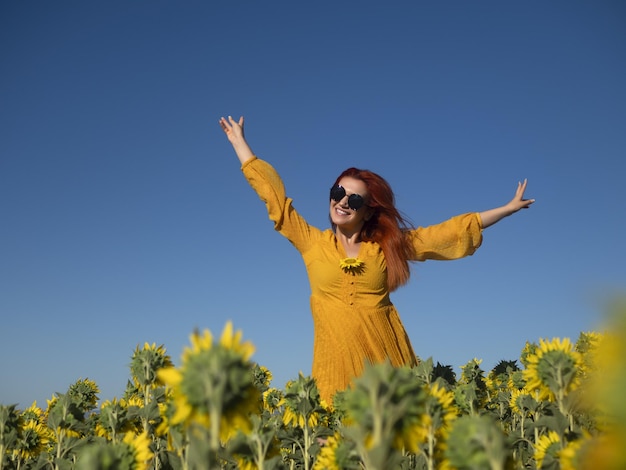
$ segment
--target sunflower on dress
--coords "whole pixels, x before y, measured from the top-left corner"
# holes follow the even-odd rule
[[[344,272],[353,274],[359,274],[363,272],[365,264],[363,261],[357,258],[345,258],[340,260],[339,266]]]

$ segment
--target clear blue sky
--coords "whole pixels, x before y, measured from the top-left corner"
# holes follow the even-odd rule
[[[246,134],[255,152],[278,168],[297,209],[314,225],[327,228],[328,187],[346,166],[366,167],[383,175],[395,189],[399,208],[417,225],[434,224],[462,212],[483,210],[508,202],[519,179],[529,178],[527,197],[537,198],[534,206],[485,231],[483,245],[473,257],[453,262],[427,262],[414,266],[412,281],[393,297],[417,354],[457,368],[477,356],[488,371],[501,359],[517,359],[525,342],[558,336],[575,339],[580,332],[600,328],[607,298],[626,287],[624,186],[626,147],[626,4],[621,1],[450,1],[182,2],[158,1],[4,1],[0,10],[0,403],[40,404],[81,377],[97,381],[103,400],[121,396],[129,376],[128,366],[134,347],[145,342],[163,344],[176,363],[194,328],[209,328],[218,336],[228,319],[257,347],[254,359],[273,371],[275,387],[311,370],[312,330],[305,268],[293,247],[272,229],[264,207],[242,177],[237,160],[217,122],[220,115],[246,116]]]

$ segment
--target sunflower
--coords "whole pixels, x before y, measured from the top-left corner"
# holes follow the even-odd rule
[[[401,425],[393,437],[392,447],[398,450],[405,450],[414,453],[419,453],[419,446],[426,441],[429,431],[434,428],[432,416],[423,413],[416,416],[406,417],[401,421]]]
[[[227,322],[220,339],[220,346],[227,350],[231,350],[241,355],[242,359],[245,361],[249,361],[254,352],[254,346],[249,342],[241,342],[243,332],[240,330],[233,332],[233,326],[231,322]]]
[[[530,413],[530,406],[534,403],[536,403],[530,392],[527,389],[524,388],[520,389],[512,389],[509,404],[510,407],[513,412],[514,413],[522,417],[527,417]]]
[[[134,422],[128,418],[128,414],[129,402],[123,398],[119,400],[115,398],[112,400],[108,400],[102,403],[100,407],[100,412],[98,416],[98,422],[95,429],[97,435],[103,437],[111,441],[116,442],[119,435],[133,431],[138,431],[139,427]]]
[[[582,360],[581,370],[580,373],[582,381],[593,379],[594,373],[597,372],[599,359],[598,355],[600,346],[602,343],[605,336],[595,332],[581,332],[574,348],[581,354]]]
[[[429,396],[435,399],[434,404],[428,406],[431,415],[434,410],[440,415],[441,424],[445,426],[449,425],[458,415],[459,411],[455,404],[454,397],[454,392],[450,391],[436,383],[428,389]]]
[[[524,347],[520,355],[520,361],[523,365],[527,367],[528,365],[527,358],[530,356],[535,354],[538,346],[534,343],[528,342],[526,342]]]
[[[167,446],[168,450],[175,451],[179,456],[183,453],[173,440],[173,434],[182,434],[182,424],[175,425],[170,421],[176,412],[176,406],[173,397],[171,388],[168,388],[165,392],[165,399],[163,403],[159,403],[158,405],[160,420],[155,430],[155,435],[159,437],[164,437],[167,441]],[[174,428],[178,428],[175,431]]]
[[[283,399],[284,399],[283,393],[281,390],[274,388],[270,388],[262,394],[264,408],[271,413],[273,413],[279,410],[280,406],[284,403]]]
[[[344,272],[354,274],[358,274],[362,272],[364,268],[364,262],[356,258],[345,258],[340,260],[339,266]]]
[[[453,391],[450,391],[436,383],[428,388],[427,386],[428,395],[426,403],[426,413],[431,417],[430,424],[431,429],[427,432],[434,434],[432,436],[438,439],[445,437],[449,429],[452,422],[456,419],[460,412],[455,403],[455,396]]]
[[[86,402],[76,403],[72,397],[68,394],[59,394],[55,395],[49,400],[47,400],[47,408],[42,416],[44,421],[47,425],[55,434],[54,439],[57,445],[62,441],[64,436],[75,438],[83,437],[81,428],[84,418],[84,412],[81,408],[86,406]]]
[[[46,400],[46,409],[43,410],[43,412],[40,417],[41,421],[42,422],[47,423],[50,413],[53,409],[55,405],[58,401],[58,399],[57,395],[53,395],[51,398]]]
[[[432,463],[436,457],[445,449],[445,440],[448,434],[452,424],[459,414],[459,410],[455,403],[455,399],[454,392],[448,390],[438,382],[436,382],[430,386],[424,386],[427,393],[425,405],[425,411],[420,417],[420,427],[419,432],[414,433],[412,441],[406,442],[404,448],[414,453],[420,452],[419,445],[425,443],[424,455]]]
[[[425,430],[429,425],[430,416],[426,412],[427,393],[420,382],[415,379],[414,371],[407,366],[394,368],[388,360],[383,363],[368,364],[361,375],[354,380],[352,387],[345,391],[339,404],[348,418],[342,421],[348,424],[351,437],[355,442],[359,453],[366,466],[373,468],[385,466],[389,459],[405,450],[416,452],[424,439]]]
[[[302,428],[306,426],[310,428],[314,427],[318,424],[319,420],[319,414],[315,412],[304,414],[300,413],[296,410],[289,406],[286,406],[283,416],[283,422],[285,425]]]
[[[25,460],[36,459],[39,455],[39,454],[47,449],[48,445],[54,438],[53,432],[45,425],[34,420],[29,420],[22,426],[19,439],[14,452],[17,457],[25,461]]]
[[[240,470],[255,470],[258,468],[254,461],[248,457],[246,457],[238,455],[234,455],[233,457],[237,464],[237,469]]]
[[[479,469],[503,469],[506,457],[507,442],[506,437],[499,424],[494,417],[484,414],[482,415],[464,415],[454,420],[447,438],[447,442],[444,451],[445,467],[452,468],[468,469],[472,468]]]
[[[134,457],[134,463],[133,470],[148,470],[153,454],[150,448],[151,441],[146,432],[137,435],[133,433],[127,433],[124,437],[123,441],[130,449]]]
[[[626,469],[626,450],[624,444],[626,440],[626,402],[623,398],[626,394],[626,299],[618,302],[610,313],[605,333],[597,348],[595,362],[596,369],[593,373],[589,385],[588,406],[597,410],[598,416],[598,423],[602,433],[593,440],[584,453],[582,468],[587,469],[597,468],[618,469]]]
[[[550,341],[542,340],[534,353],[528,355],[526,359],[527,367],[523,374],[526,381],[526,388],[530,391],[538,390],[539,399],[561,402],[566,395],[577,388],[580,383],[580,371],[582,364],[582,357],[580,353],[574,350],[573,346],[568,338],[563,339],[555,338]]]
[[[305,377],[300,373],[298,379],[290,381],[286,386],[283,401],[284,410],[282,418],[284,425],[302,428],[312,428],[318,425],[321,415],[325,411],[320,402],[319,390],[314,379],[310,377]]]
[[[21,414],[21,416],[24,422],[31,421],[42,422],[43,410],[37,406],[37,402],[35,400],[30,407],[24,410]]]
[[[558,459],[558,456],[562,449],[562,446],[560,438],[557,432],[551,430],[546,434],[542,435],[535,444],[535,448],[534,455],[537,469],[541,469],[544,463],[550,465],[554,460]]]
[[[218,345],[214,345],[210,331],[206,330],[202,333],[194,332],[190,338],[192,344],[183,351],[181,368],[168,367],[158,370],[158,379],[171,388],[171,394],[176,410],[170,421],[172,425],[181,424],[186,426],[197,424],[208,429],[212,426],[210,420],[217,419],[218,423],[212,423],[214,431],[219,425],[219,434],[222,440],[227,440],[239,429],[245,432],[250,432],[249,415],[257,412],[260,401],[260,394],[254,383],[250,360],[254,348],[251,343],[241,341],[241,331],[233,333],[232,324],[228,321]]]
[[[519,368],[516,361],[501,360],[489,373],[485,381],[487,388],[491,393],[496,394],[499,392],[504,392],[508,391],[510,381],[512,376]]]
[[[170,356],[166,354],[166,350],[162,345],[158,346],[154,343],[150,344],[146,342],[141,349],[137,346],[133,354],[130,365],[132,378],[135,383],[141,387],[154,387],[161,385],[157,378],[157,371],[162,368],[173,366]]]
[[[577,341],[575,345],[575,349],[581,353],[584,354],[588,352],[593,352],[597,350],[604,336],[603,334],[596,332],[581,332]]]
[[[89,379],[80,379],[69,387],[67,394],[82,412],[87,412],[95,408],[99,398],[97,394],[100,393],[99,388],[95,382]]]
[[[265,366],[261,366],[255,363],[252,369],[253,371],[254,380],[255,384],[260,391],[263,392],[267,391],[269,389],[271,382],[273,378],[272,374]]]
[[[581,468],[581,455],[584,451],[586,445],[588,445],[592,440],[587,432],[583,437],[567,443],[565,447],[558,453],[558,458],[561,470],[577,470]]]
[[[316,459],[313,470],[342,470],[341,463],[337,461],[337,451],[342,438],[337,431],[334,435],[327,438],[326,443],[321,449]]]

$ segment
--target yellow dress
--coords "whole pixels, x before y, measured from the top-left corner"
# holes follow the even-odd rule
[[[334,393],[347,388],[353,378],[360,375],[365,364],[382,362],[388,359],[395,366],[416,364],[416,356],[397,312],[389,297],[385,257],[379,245],[373,242],[361,242],[358,259],[363,263],[361,269],[344,269],[339,261],[346,258],[345,250],[331,229],[321,230],[308,224],[293,208],[292,200],[286,196],[282,180],[271,165],[255,157],[244,164],[241,169],[249,183],[265,203],[275,229],[289,240],[301,254],[305,263],[311,288],[310,305],[314,323],[314,346],[312,375],[316,380],[322,399],[330,403]],[[476,212],[457,216],[443,223],[406,232],[415,246],[416,262],[430,259],[447,260],[472,255],[482,242],[482,227],[480,217]]]

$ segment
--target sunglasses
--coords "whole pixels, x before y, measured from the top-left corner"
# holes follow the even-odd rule
[[[354,193],[349,195],[348,200],[348,205],[350,209],[356,211],[365,205],[364,198],[358,194]],[[330,198],[337,202],[341,201],[346,195],[346,191],[341,185],[335,184],[330,190]]]

